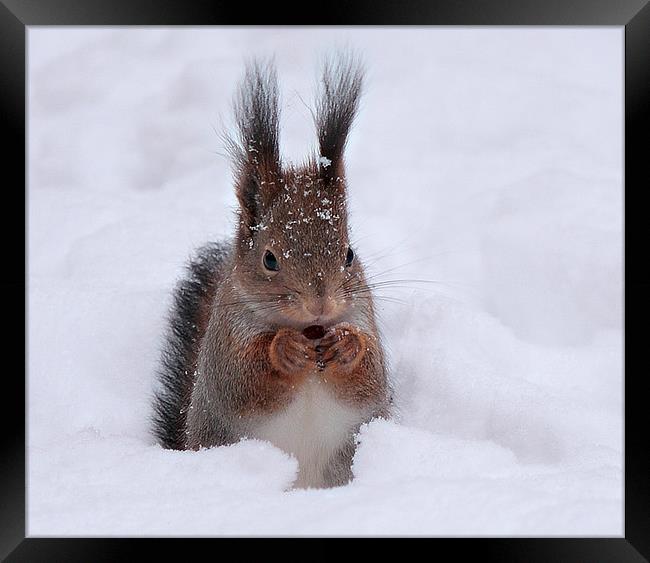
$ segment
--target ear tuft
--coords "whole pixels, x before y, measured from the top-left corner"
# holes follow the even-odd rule
[[[274,180],[280,176],[281,164],[279,148],[279,94],[276,69],[272,60],[265,62],[253,60],[247,63],[245,72],[234,99],[234,113],[237,126],[236,137],[225,137],[226,145],[233,161],[236,179],[236,191],[240,206],[243,220],[248,227],[257,225],[264,207],[273,199],[272,187],[277,184]]]
[[[343,176],[343,153],[353,121],[357,112],[363,84],[364,74],[364,68],[358,57],[350,52],[343,52],[327,59],[324,64],[316,108],[315,119],[320,153],[317,160],[320,172],[323,177],[331,179],[337,176]]]

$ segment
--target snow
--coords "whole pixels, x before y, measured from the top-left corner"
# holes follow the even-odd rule
[[[32,28],[28,30],[29,77],[28,258],[28,535],[623,535],[622,300],[622,28],[147,28]],[[369,72],[360,113],[348,143],[346,159],[353,248],[376,281],[403,280],[377,290],[377,306],[396,392],[397,412],[393,421],[375,421],[361,428],[352,484],[330,490],[291,490],[297,461],[269,443],[253,440],[197,452],[163,451],[148,433],[149,404],[172,288],[194,246],[233,233],[235,201],[228,162],[217,131],[230,123],[229,104],[246,56],[275,54],[283,95],[282,147],[286,159],[301,162],[315,147],[310,112],[302,101],[312,99],[319,57],[345,43],[363,53]]]
[[[320,156],[318,160],[318,161],[322,167],[327,168],[330,164],[331,166],[331,160],[324,156]]]

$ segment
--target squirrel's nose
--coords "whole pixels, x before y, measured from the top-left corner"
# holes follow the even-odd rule
[[[321,318],[330,316],[334,312],[336,305],[331,297],[321,295],[309,300],[305,303],[305,307],[309,313],[317,317]]]

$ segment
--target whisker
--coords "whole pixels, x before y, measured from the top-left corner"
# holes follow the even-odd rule
[[[428,260],[428,258],[424,257],[401,264],[380,272],[372,273],[366,276],[368,280],[369,279],[373,279],[377,277],[382,276],[395,271],[401,268],[408,266]]]
[[[391,303],[394,303],[402,305],[408,305],[407,301],[392,297],[376,295],[373,295],[373,300],[383,301]]]

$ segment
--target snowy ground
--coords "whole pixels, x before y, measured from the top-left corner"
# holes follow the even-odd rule
[[[622,28],[224,29],[119,29],[29,28],[28,347],[28,535],[410,534],[419,535],[619,535],[623,534],[622,405]],[[379,309],[400,408],[395,422],[375,422],[362,429],[352,484],[338,489],[286,491],[296,473],[295,461],[267,443],[251,441],[199,452],[163,451],[148,434],[149,401],[170,293],[193,246],[232,233],[234,203],[229,167],[216,131],[228,120],[230,100],[246,55],[275,53],[284,94],[283,147],[288,159],[301,159],[314,142],[309,110],[319,55],[344,44],[363,52],[369,68],[367,91],[348,149],[351,219],[360,257],[385,277],[439,280],[438,284],[412,284],[385,294],[404,303],[380,302]]]

